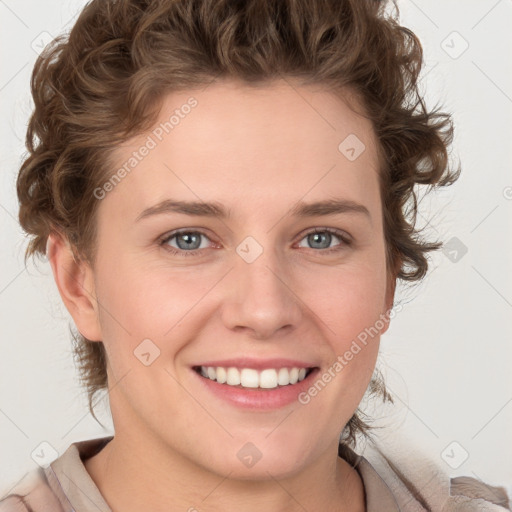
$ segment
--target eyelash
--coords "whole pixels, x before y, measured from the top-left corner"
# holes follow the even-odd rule
[[[207,235],[201,231],[191,230],[178,230],[167,235],[162,239],[160,241],[160,246],[173,255],[184,256],[199,256],[204,249],[196,249],[188,251],[175,248],[167,245],[170,240],[181,234],[196,234],[201,235],[209,239]],[[316,249],[310,248],[312,251],[319,252],[326,254],[330,254],[344,249],[344,246],[351,246],[352,240],[342,231],[331,228],[316,228],[304,234],[300,241],[301,241],[308,236],[315,233],[327,233],[334,235],[340,239],[342,243],[334,247],[323,249]]]

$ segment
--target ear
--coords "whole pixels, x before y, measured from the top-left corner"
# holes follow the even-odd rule
[[[396,287],[396,276],[389,273],[387,277],[387,282],[385,300],[385,310],[382,315],[386,318],[385,325],[381,330],[379,334],[384,334],[388,330],[390,322],[390,317],[389,319],[390,312],[393,307],[394,298]]]
[[[54,278],[61,297],[77,328],[84,337],[91,341],[102,341],[94,281],[93,271],[85,261],[77,261],[68,240],[64,237],[57,233],[53,233],[48,236],[46,254],[51,266]]]

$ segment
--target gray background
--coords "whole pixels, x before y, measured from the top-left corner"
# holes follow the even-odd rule
[[[421,202],[421,220],[430,236],[448,241],[449,250],[432,256],[432,271],[423,283],[411,289],[399,288],[397,298],[403,307],[384,336],[379,363],[396,403],[392,409],[368,405],[370,413],[388,417],[380,422],[400,432],[442,463],[448,474],[475,476],[489,483],[505,485],[512,495],[512,379],[511,375],[512,345],[512,236],[511,118],[512,114],[512,0],[441,1],[399,0],[401,22],[417,33],[424,47],[426,66],[423,73],[423,86],[429,107],[441,100],[443,110],[454,113],[456,132],[452,161],[462,160],[463,174],[455,186]],[[44,443],[47,453],[60,454],[74,441],[107,435],[88,413],[85,397],[75,376],[68,325],[70,318],[58,295],[48,262],[24,267],[23,254],[26,242],[17,221],[16,175],[24,149],[23,142],[30,108],[29,77],[39,49],[50,39],[70,27],[84,1],[26,1],[0,0],[0,45],[1,65],[0,88],[1,147],[0,226],[0,324],[1,328],[0,389],[0,496],[37,466],[31,456]],[[111,428],[105,398],[98,408],[102,421]]]

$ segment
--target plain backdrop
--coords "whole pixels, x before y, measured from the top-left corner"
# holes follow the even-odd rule
[[[453,114],[456,130],[451,163],[462,163],[463,174],[455,185],[421,202],[420,222],[427,225],[427,236],[447,241],[447,249],[432,256],[432,269],[426,279],[414,288],[398,287],[397,301],[402,307],[382,340],[379,364],[395,402],[384,423],[403,433],[444,465],[449,475],[469,475],[512,490],[512,178],[511,165],[512,127],[512,0],[398,0],[401,23],[414,31],[422,41],[425,58],[422,85],[428,107],[440,102],[444,110]],[[25,267],[22,259],[27,242],[17,221],[16,175],[23,156],[26,125],[31,109],[28,80],[39,50],[51,38],[70,28],[84,0],[0,1],[1,106],[0,267],[0,493],[2,497],[36,465],[31,456],[43,443],[49,443],[59,455],[74,441],[113,434],[106,399],[96,409],[107,430],[103,430],[90,415],[74,369],[69,330],[70,317],[61,302],[47,261]]]

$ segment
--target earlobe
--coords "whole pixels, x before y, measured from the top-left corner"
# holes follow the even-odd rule
[[[91,341],[102,341],[94,281],[93,269],[86,262],[76,258],[67,239],[56,232],[49,235],[46,248],[46,256],[50,263],[55,281],[61,297],[77,328],[84,337]]]

